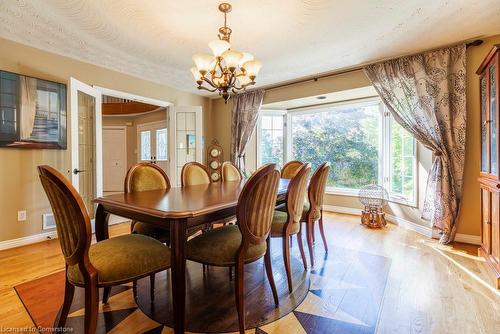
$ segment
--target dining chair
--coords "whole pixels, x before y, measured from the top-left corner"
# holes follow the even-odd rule
[[[281,170],[281,177],[287,179],[291,179],[298,171],[301,166],[302,168],[303,163],[302,162],[297,160],[292,160],[294,161],[290,161],[283,166]]]
[[[150,163],[137,163],[130,168],[126,175],[124,183],[124,192],[127,193],[143,191],[162,190],[167,190],[171,188],[170,180],[164,170],[156,164]],[[133,220],[131,224],[131,233],[136,234],[140,234],[155,238],[161,242],[169,245],[170,241],[170,232],[169,227],[164,228],[147,223]],[[155,292],[155,274],[153,273],[150,277],[150,296],[151,300],[154,300]],[[104,297],[107,299],[111,290],[107,287],[104,291]]]
[[[107,239],[91,245],[91,228],[90,219],[83,200],[76,190],[62,174],[48,166],[38,166],[38,172],[43,187],[49,200],[55,219],[58,238],[65,261],[66,272],[64,301],[54,323],[55,328],[64,328],[74,294],[75,286],[84,288],[85,303],[84,314],[84,333],[91,334],[96,333],[99,299],[99,287],[109,287],[135,281],[141,278],[166,269],[170,267],[170,249],[157,240],[144,235],[130,234]],[[103,304],[108,301],[103,299]]]
[[[196,162],[189,162],[183,165],[181,172],[181,186],[187,186],[207,184],[211,183],[210,175],[207,168],[203,164]]]
[[[297,240],[303,263],[305,269],[307,269],[307,263],[303,247],[300,220],[302,215],[308,177],[311,169],[310,164],[304,163],[297,171],[295,175],[290,179],[285,198],[285,212],[278,210],[274,210],[270,236],[274,238],[278,237],[282,238],[283,246],[283,252],[284,264],[287,277],[289,292],[293,292],[293,287],[291,271],[290,244],[290,236],[297,235]]]
[[[171,188],[170,180],[164,170],[156,164],[150,163],[139,163],[132,166],[127,172],[124,183],[124,192],[127,193],[142,191],[161,190],[167,190]],[[132,221],[131,228],[131,232],[133,233],[146,235],[168,244],[170,240],[169,228],[163,228],[147,223],[135,221]]]
[[[187,244],[187,259],[201,263],[216,266],[227,267],[235,266],[235,294],[240,333],[244,333],[245,329],[244,265],[264,257],[265,270],[272,289],[275,306],[278,307],[279,302],[272,271],[270,243],[270,235],[271,225],[280,176],[279,170],[275,164],[268,164],[255,171],[245,184],[240,194],[236,210],[237,218],[237,225],[230,225],[209,231],[190,240]]]
[[[306,232],[307,240],[311,263],[311,266],[314,266],[313,244],[314,240],[314,224],[317,220],[319,223],[319,227],[325,250],[325,252],[328,252],[328,248],[323,225],[323,209],[322,209],[325,191],[330,169],[330,162],[325,162],[319,166],[311,177],[308,188],[308,201],[305,202],[301,220],[301,222],[306,223]]]
[[[234,163],[227,161],[222,164],[222,181],[238,181],[242,179],[243,179],[242,173],[240,171],[236,166]]]

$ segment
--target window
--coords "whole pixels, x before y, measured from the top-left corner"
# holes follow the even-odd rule
[[[260,154],[260,164],[275,163],[283,166],[284,160],[284,113],[269,113],[263,112],[260,117],[258,133],[259,133],[259,147],[258,151]]]
[[[159,161],[167,161],[167,130],[166,128],[156,129],[156,159]]]
[[[291,140],[292,144],[291,151],[293,159],[310,162],[313,170],[325,161],[331,161],[331,170],[327,185],[332,188],[349,189],[358,189],[365,185],[379,182],[380,141],[379,137],[380,127],[380,103],[376,102],[344,105],[338,107],[295,114],[291,113]]]
[[[376,183],[384,186],[390,194],[391,200],[414,204],[415,198],[416,170],[416,147],[414,138],[396,122],[385,109],[380,99],[368,99],[345,103],[338,103],[332,106],[307,109],[278,114],[267,111],[261,115],[258,126],[258,165],[271,162],[281,164],[292,159],[310,162],[314,171],[324,161],[331,162],[331,169],[327,185],[328,192],[351,194],[355,195],[360,188],[366,185]]]
[[[151,131],[141,131],[140,134],[140,144],[141,152],[140,156],[142,161],[150,160],[152,159],[151,152]]]

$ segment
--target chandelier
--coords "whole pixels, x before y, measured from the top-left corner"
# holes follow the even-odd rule
[[[231,96],[236,94],[247,87],[255,84],[256,77],[262,65],[260,61],[254,59],[253,55],[245,52],[239,52],[231,49],[230,44],[230,40],[232,29],[227,26],[227,20],[226,15],[232,10],[232,6],[227,3],[222,3],[217,7],[224,15],[224,26],[219,29],[218,39],[211,41],[208,45],[212,51],[213,55],[197,53],[192,57],[197,67],[192,67],[191,71],[198,85],[198,89],[202,89],[211,92],[217,92],[223,98],[226,104]]]

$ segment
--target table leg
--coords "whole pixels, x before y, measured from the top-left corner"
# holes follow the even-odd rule
[[[174,332],[177,334],[184,333],[185,307],[185,294],[186,286],[185,281],[186,261],[185,246],[186,248],[187,220],[185,219],[181,219],[177,220],[172,220],[170,224],[171,248],[171,267],[172,273],[171,277],[172,283],[172,295],[174,324]]]
[[[101,204],[99,204],[96,211],[95,220],[95,231],[96,239],[97,241],[101,241],[109,238],[108,223],[108,219],[109,215]]]

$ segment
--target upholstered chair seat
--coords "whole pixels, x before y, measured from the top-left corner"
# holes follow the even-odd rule
[[[170,243],[170,231],[164,228],[160,228],[152,224],[140,222],[135,222],[135,223],[132,229],[132,234],[139,234],[148,236],[156,239],[164,243]]]
[[[187,258],[194,261],[211,265],[220,266],[228,266],[236,264],[236,255],[238,250],[241,245],[242,235],[237,225],[229,225],[208,231],[203,234],[188,241],[187,246]],[[264,256],[267,248],[265,243],[250,244],[245,255],[245,263],[252,262]]]
[[[275,210],[271,227],[271,236],[274,237],[280,237],[284,235],[284,227],[288,220],[288,216],[286,212]],[[293,235],[299,232],[300,228],[300,223],[296,223],[291,226],[290,232],[289,235]]]
[[[157,272],[170,267],[170,250],[158,241],[145,235],[131,234],[116,237],[101,241],[90,246],[89,253],[90,262],[98,272],[98,286],[107,286],[119,284],[126,282],[134,281],[144,276],[144,273]],[[77,264],[68,267],[68,280],[75,285],[84,285],[84,279]]]

